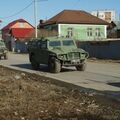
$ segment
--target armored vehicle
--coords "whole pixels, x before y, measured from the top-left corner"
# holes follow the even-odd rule
[[[75,66],[78,71],[84,71],[86,67],[86,60],[88,57],[88,53],[82,49],[78,48],[77,47],[74,40],[69,38],[62,38],[53,37],[49,38],[45,38],[35,39],[30,40],[28,44],[29,58],[30,61],[33,69],[38,69],[40,64],[47,64],[50,71],[50,72],[55,73],[57,73],[61,71],[62,66],[68,67],[71,66]]]
[[[5,58],[3,59],[8,59],[8,51],[6,47],[4,42],[1,40],[0,41],[0,60],[3,56]]]

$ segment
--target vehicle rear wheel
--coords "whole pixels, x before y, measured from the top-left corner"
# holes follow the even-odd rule
[[[37,61],[35,60],[33,55],[30,57],[32,69],[34,70],[38,70],[39,68],[39,63],[35,62]]]
[[[86,67],[86,63],[82,63],[84,64],[78,65],[77,64],[76,69],[79,71],[85,71]]]
[[[61,65],[60,61],[54,58],[51,58],[49,64],[49,68],[51,73],[59,73],[61,70]]]

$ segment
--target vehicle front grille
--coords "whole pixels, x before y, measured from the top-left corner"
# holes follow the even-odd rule
[[[80,56],[79,52],[72,52],[68,53],[68,59],[80,59]]]

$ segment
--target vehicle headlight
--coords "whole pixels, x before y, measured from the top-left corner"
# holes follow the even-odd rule
[[[8,50],[4,50],[4,53],[8,52],[6,51]]]
[[[85,54],[83,52],[81,55],[81,58],[85,58]]]
[[[57,58],[64,60],[66,59],[66,55],[62,54],[61,54],[57,56],[59,57]]]

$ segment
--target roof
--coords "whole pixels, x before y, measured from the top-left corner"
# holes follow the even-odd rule
[[[11,34],[16,38],[25,38],[30,36],[30,34],[32,34],[33,29],[31,28],[14,28],[11,30]]]
[[[4,27],[3,26],[2,30],[9,29],[18,22],[27,23],[31,25],[33,27],[32,25],[23,19],[19,19],[17,20],[16,20],[10,23]]]
[[[84,11],[78,10],[63,10],[63,11],[59,13],[55,16],[48,20],[41,25],[45,26],[44,25],[56,24],[60,23],[73,24],[95,24],[104,25],[108,25],[109,23],[103,20],[98,18],[95,16],[91,15],[91,14]]]
[[[120,21],[111,21],[117,26],[114,28],[119,29],[120,29]]]

